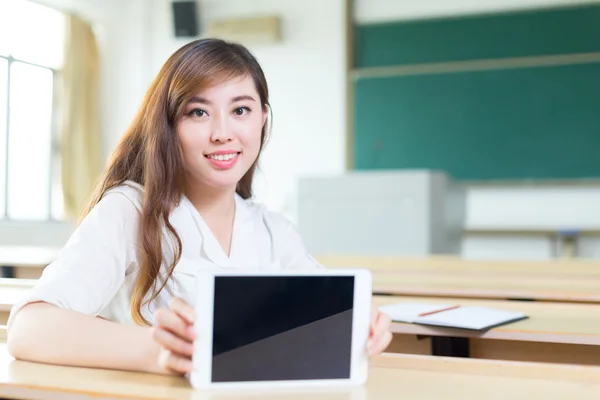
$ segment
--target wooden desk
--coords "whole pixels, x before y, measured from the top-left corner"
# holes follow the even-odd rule
[[[331,268],[347,267],[352,268],[368,268],[374,273],[374,292],[378,294],[495,299],[522,299],[544,301],[600,303],[600,261],[572,260],[530,261],[485,261],[469,260],[454,256],[409,257],[339,256],[320,255],[316,258],[324,265]]]
[[[417,340],[417,335],[442,338],[447,337],[470,338],[470,356],[483,358],[565,362],[600,365],[600,305],[592,304],[508,301],[504,300],[479,300],[460,298],[414,297],[396,296],[374,296],[376,303],[381,305],[402,302],[455,303],[467,305],[479,305],[523,312],[530,316],[529,319],[493,329],[482,334],[470,331],[428,327],[411,324],[394,324],[395,339],[390,351],[415,354],[432,354],[432,339]],[[6,324],[12,306],[24,296],[36,280],[0,279],[0,325]],[[435,354],[450,355],[442,351]]]
[[[23,278],[34,279],[38,278],[45,267],[58,258],[60,248],[29,246],[0,246],[0,266],[2,266],[2,276],[9,278]]]
[[[374,293],[380,294],[491,299],[519,299],[560,302],[600,303],[600,262],[578,260],[574,261],[559,260],[544,262],[473,261],[451,256],[437,256],[420,258],[332,256],[322,256],[318,258],[326,267],[367,267],[374,272]],[[37,253],[33,251],[34,257],[30,258],[30,263],[47,262],[55,257],[59,252],[55,249],[39,249]],[[16,264],[20,260],[26,260],[24,247],[14,251],[5,259]],[[29,270],[35,269],[30,266],[20,268]],[[37,278],[41,272],[36,272],[32,278]]]
[[[600,305],[563,303],[478,300],[420,297],[400,297],[374,296],[374,302],[379,305],[411,302],[445,304],[475,305],[522,312],[529,316],[529,319],[494,328],[484,332],[402,323],[393,323],[394,340],[388,351],[415,354],[429,354],[478,358],[525,361],[570,363],[594,365],[600,366]]]
[[[359,256],[349,255],[321,255],[315,257],[319,262],[328,267],[356,267],[367,268],[373,271],[429,271],[455,273],[467,272],[480,275],[494,275],[510,273],[518,273],[528,277],[563,277],[580,278],[589,277],[600,278],[600,260],[568,259],[559,259],[543,261],[514,261],[492,260],[472,260],[450,255],[435,255],[423,257]]]
[[[563,302],[600,303],[600,279],[596,278],[542,277],[531,278],[519,273],[511,273],[491,275],[464,273],[421,271],[405,271],[399,272],[373,271],[373,290],[375,294],[445,297],[474,298],[487,299],[512,299]]]
[[[355,400],[379,400],[396,398],[465,400],[476,399],[498,400],[502,399],[529,400],[534,396],[545,399],[600,399],[600,368],[554,364],[519,363],[478,360],[439,358],[410,355],[385,355],[372,359],[368,384],[357,388],[342,388],[266,390],[256,389],[230,393],[214,393],[191,389],[183,378],[117,371],[64,367],[16,361],[7,355],[5,345],[0,345],[0,397],[39,399],[43,400],[86,398],[119,399],[131,398],[142,399],[234,399]]]

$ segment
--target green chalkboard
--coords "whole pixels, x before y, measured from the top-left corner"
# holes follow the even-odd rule
[[[600,63],[594,64],[443,74],[360,79],[356,81],[354,115],[355,132],[354,141],[354,168],[359,169],[378,169],[421,168],[444,170],[457,179],[472,180],[539,178],[562,179],[600,177]]]
[[[595,52],[600,51],[600,5],[576,7],[468,17],[360,25],[355,26],[355,68],[439,62],[519,57],[538,55],[550,55]]]
[[[509,57],[530,57],[600,52],[600,5],[573,8],[533,11],[505,14],[357,26],[357,71],[354,86],[352,154],[354,169],[373,169],[425,168],[443,170],[460,180],[571,179],[600,177],[600,56],[586,64],[535,66],[516,63],[507,69],[505,63],[492,70],[465,70],[461,72],[404,72],[395,76],[378,76],[369,73],[370,67],[427,63],[434,64],[472,60],[492,60]]]

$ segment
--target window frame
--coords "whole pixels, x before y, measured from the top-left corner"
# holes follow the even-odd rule
[[[4,207],[0,209],[0,223],[9,222],[53,222],[62,220],[54,217],[53,212],[54,201],[53,194],[53,189],[56,183],[60,184],[61,180],[60,172],[55,175],[54,166],[56,163],[60,163],[60,134],[59,95],[60,91],[57,89],[60,84],[60,70],[50,67],[30,62],[8,55],[0,55],[0,59],[7,60],[6,105],[6,125],[4,179],[5,184],[4,197]],[[52,104],[50,128],[50,153],[48,169],[49,176],[47,212],[45,219],[12,219],[8,213],[9,191],[9,147],[11,135],[10,129],[10,101],[11,79],[11,67],[14,62],[18,62],[45,69],[50,71],[52,75],[53,86],[52,95]]]

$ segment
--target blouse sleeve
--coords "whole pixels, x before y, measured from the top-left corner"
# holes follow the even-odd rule
[[[58,259],[44,269],[43,274],[34,287],[22,300],[13,306],[8,323],[9,328],[14,317],[24,305],[34,302],[44,302],[96,317],[115,295],[124,281],[127,270],[136,264],[136,255],[137,229],[139,221],[139,213],[130,199],[120,192],[107,193],[84,219],[75,231],[59,254]]]

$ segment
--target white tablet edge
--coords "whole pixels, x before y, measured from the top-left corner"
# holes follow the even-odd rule
[[[196,307],[196,321],[194,326],[197,336],[193,361],[194,371],[187,376],[193,388],[212,389],[273,388],[300,387],[308,387],[355,386],[364,384],[367,379],[369,362],[366,350],[371,313],[372,295],[372,280],[371,271],[364,269],[320,269],[318,270],[210,270],[202,271],[198,277],[197,287],[198,293],[197,302],[200,306]],[[353,316],[353,329],[351,353],[351,370],[349,379],[305,380],[295,381],[225,382],[211,383],[212,367],[212,338],[214,291],[214,277],[227,275],[258,276],[289,276],[343,275],[355,277],[355,286]]]

